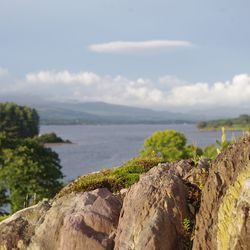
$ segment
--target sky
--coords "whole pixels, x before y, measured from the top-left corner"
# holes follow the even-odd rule
[[[249,30],[250,16],[250,0],[172,0],[76,0],[72,1],[60,0],[35,0],[0,0],[0,99],[26,97],[30,97],[53,101],[98,101],[168,110],[199,106],[204,107],[224,106],[237,107],[250,106],[250,34]]]

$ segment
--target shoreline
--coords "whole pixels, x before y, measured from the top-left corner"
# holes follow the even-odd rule
[[[221,128],[224,127],[225,131],[229,131],[242,132],[246,132],[250,129],[248,128],[242,128],[236,127],[236,128],[221,126],[223,127],[217,128],[207,128],[201,129],[197,128],[199,131],[204,132],[214,132],[221,131]]]

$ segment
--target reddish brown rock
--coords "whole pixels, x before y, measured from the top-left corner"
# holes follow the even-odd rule
[[[186,199],[187,195],[187,190],[181,179],[176,175],[170,164],[164,164],[164,165],[156,167],[152,169],[141,177],[139,182],[130,188],[125,197],[117,231],[117,235],[115,241],[115,250],[129,250],[136,249],[153,250],[182,249],[184,248],[183,235],[183,220],[190,217],[189,216]]]
[[[223,153],[219,155],[213,164],[203,191],[200,210],[197,216],[196,224],[195,237],[193,245],[193,249],[198,250],[214,250],[218,249],[223,250],[250,249],[250,138],[244,138],[230,147]]]
[[[36,226],[40,225],[42,223],[45,213],[49,210],[50,206],[47,201],[43,201],[34,206],[21,210],[16,213],[7,219],[0,223],[0,249],[8,250],[11,249],[26,249],[30,242],[31,238],[34,234]]]
[[[37,249],[56,250],[76,250],[84,249],[88,250],[111,249],[113,248],[113,244],[114,231],[117,225],[121,207],[121,201],[105,188],[89,192],[67,195],[69,196],[62,197],[54,201],[51,208],[46,214],[44,221],[37,229],[36,227],[35,235],[32,239],[29,248],[33,250]]]

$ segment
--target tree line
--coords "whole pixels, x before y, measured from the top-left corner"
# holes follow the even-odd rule
[[[39,116],[36,110],[28,107],[26,106],[20,106],[13,103],[0,103],[0,132],[4,133],[8,136],[12,138],[24,138],[33,137],[39,134]]]
[[[44,198],[52,198],[62,186],[61,180],[63,176],[61,169],[60,161],[58,155],[49,148],[43,147],[45,146],[36,139],[39,132],[39,116],[35,109],[30,108],[26,106],[20,106],[13,103],[0,103],[0,213],[4,213],[9,212],[4,209],[8,204],[11,208],[11,212],[14,212],[22,208],[30,205]]]
[[[203,130],[217,130],[222,128],[220,127],[224,127],[227,129],[233,129],[237,130],[248,129],[250,128],[250,115],[244,114],[243,114],[236,118],[226,119],[222,119],[207,121],[202,121],[197,124],[197,128]]]

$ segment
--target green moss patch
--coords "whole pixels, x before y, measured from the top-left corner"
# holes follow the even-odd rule
[[[123,188],[127,188],[134,184],[134,183],[138,182],[140,174],[145,173],[153,167],[158,165],[159,163],[163,162],[162,158],[154,156],[148,157],[138,157],[130,160],[123,165],[119,167],[113,169],[109,169],[103,170],[97,173],[93,173],[85,175],[79,178],[62,189],[58,195],[60,197],[72,192],[77,192],[90,191],[99,188],[108,188],[110,191],[115,193],[119,191]]]

